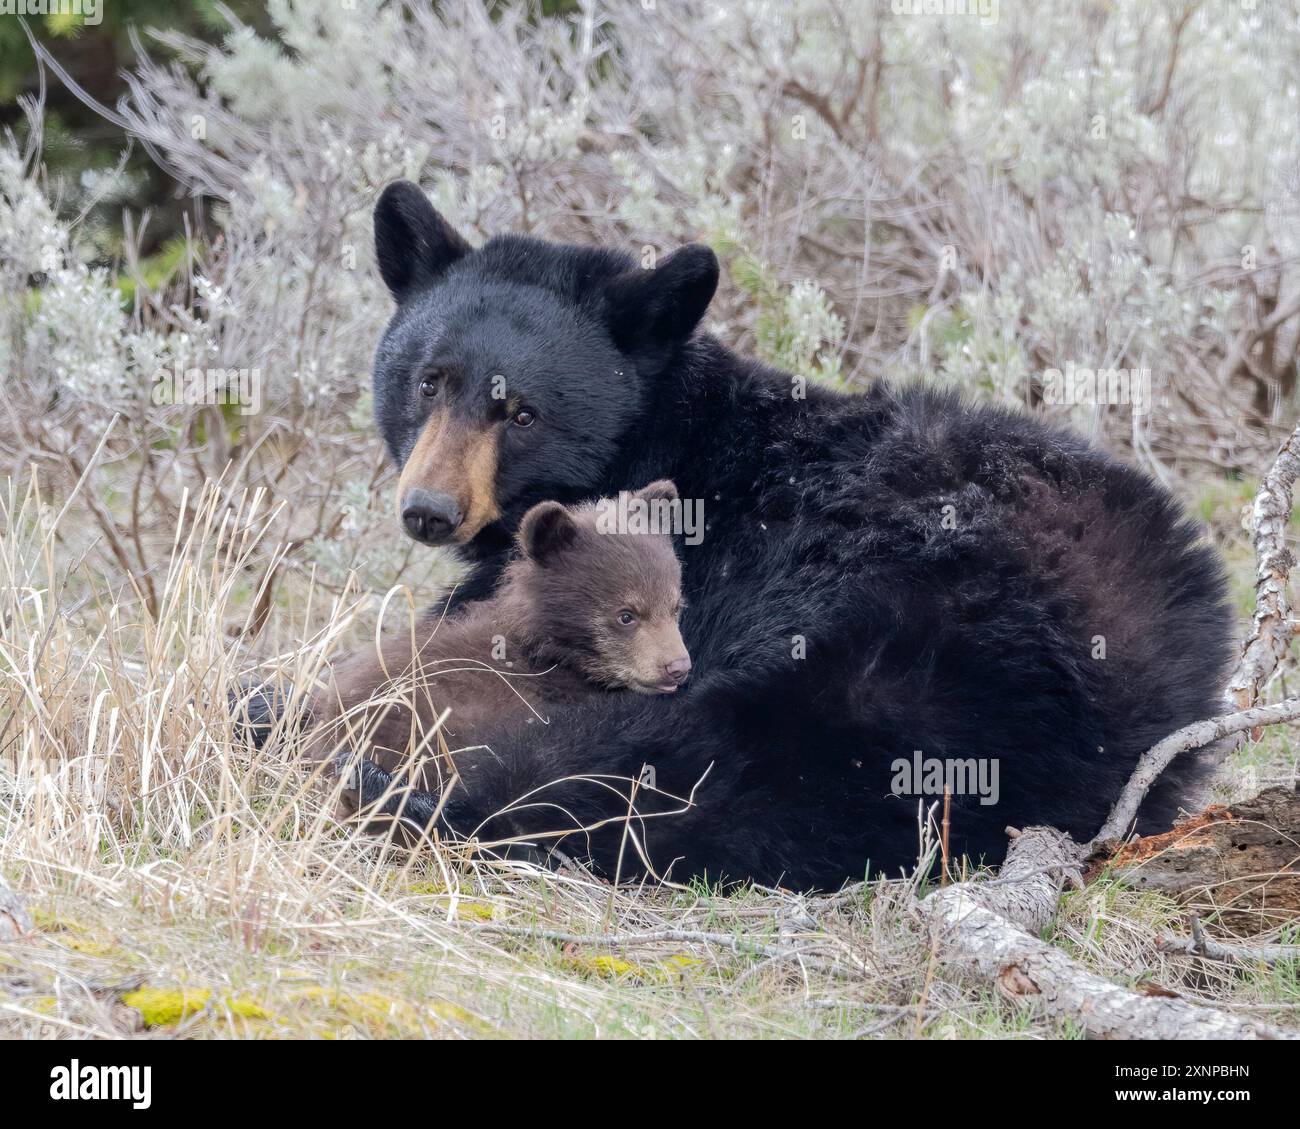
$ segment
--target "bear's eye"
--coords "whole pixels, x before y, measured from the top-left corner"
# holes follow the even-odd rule
[[[425,372],[419,384],[419,390],[424,397],[432,397],[437,395],[439,388],[439,384],[444,375],[442,370],[432,369]]]
[[[517,426],[526,428],[532,425],[536,418],[536,414],[532,409],[525,407],[521,407],[516,411],[512,417],[512,422]]]
[[[638,621],[636,616],[631,610],[625,609],[618,613],[617,617],[617,622],[624,627],[631,627],[636,625]]]

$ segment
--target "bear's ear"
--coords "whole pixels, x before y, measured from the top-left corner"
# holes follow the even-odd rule
[[[661,479],[650,483],[633,494],[635,498],[649,502],[659,500],[676,501],[679,496],[675,483],[671,480]]]
[[[376,256],[383,279],[393,297],[400,302],[411,290],[434,280],[453,263],[471,250],[470,246],[433,207],[423,192],[410,181],[400,180],[386,186],[374,209],[374,225]]]
[[[628,271],[612,280],[607,289],[607,315],[610,331],[616,343],[627,352],[655,352],[676,346],[691,335],[705,312],[716,290],[719,274],[718,261],[712,250],[700,244],[689,244],[670,254],[655,268]]]
[[[521,521],[518,532],[518,542],[525,556],[540,565],[545,565],[557,554],[575,543],[578,533],[578,527],[571,513],[559,502],[547,501],[535,505],[527,511]]]

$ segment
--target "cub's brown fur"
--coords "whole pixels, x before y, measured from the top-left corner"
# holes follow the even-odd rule
[[[545,724],[548,706],[622,688],[647,693],[671,693],[688,675],[691,663],[677,625],[682,602],[680,566],[667,533],[602,532],[599,503],[573,508],[545,501],[529,510],[519,526],[518,541],[522,556],[508,566],[493,598],[470,605],[458,618],[425,617],[410,634],[359,653],[335,666],[329,685],[315,694],[309,708],[308,758],[319,762],[363,757],[391,774],[406,765],[409,784],[435,792],[447,774],[447,753],[482,744],[486,736],[516,725]],[[649,502],[678,498],[672,481],[654,482],[631,496]],[[451,714],[435,733],[436,719],[448,708]],[[345,797],[340,815],[352,814],[352,802]]]

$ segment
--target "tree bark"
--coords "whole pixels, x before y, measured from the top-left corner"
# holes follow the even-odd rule
[[[1300,918],[1300,791],[1276,786],[1249,800],[1229,806],[1217,805],[1180,823],[1167,833],[1137,839],[1112,852],[1105,852],[1090,865],[1090,878],[1108,870],[1133,887],[1172,895],[1221,936],[1256,936]]]

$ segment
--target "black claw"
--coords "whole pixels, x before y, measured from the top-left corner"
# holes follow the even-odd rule
[[[438,808],[439,796],[394,783],[395,778],[368,760],[360,759],[352,763],[347,770],[350,774],[346,785],[356,796],[359,809],[369,815],[384,815],[401,818],[425,829],[434,822]]]
[[[280,720],[287,706],[287,697],[279,688],[267,682],[258,681],[250,677],[242,679],[239,687],[230,691],[228,698],[236,735],[256,748],[262,748]]]

